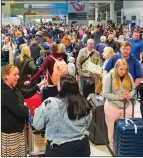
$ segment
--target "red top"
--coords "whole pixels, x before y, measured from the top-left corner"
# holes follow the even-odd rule
[[[49,56],[52,56],[57,59],[61,58],[65,60],[66,63],[67,61],[67,55],[64,53],[51,53],[51,55],[47,56],[44,60],[40,68],[34,76],[32,76],[30,80],[31,82],[38,79],[44,72],[44,71],[48,70],[48,71],[50,75],[51,76],[52,76],[54,64],[55,62],[55,60],[51,57]]]

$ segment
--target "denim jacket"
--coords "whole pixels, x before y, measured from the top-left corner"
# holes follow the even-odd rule
[[[45,100],[37,110],[35,110],[35,113],[33,121],[33,127],[34,125],[35,129],[40,130],[46,126],[45,135],[46,140],[51,141],[51,143],[50,145],[56,144],[58,145],[62,144],[66,142],[70,142],[75,140],[79,140],[83,139],[85,134],[89,135],[88,134],[87,129],[90,124],[92,116],[92,115],[91,111],[90,114],[88,116],[84,117],[79,120],[70,120],[68,117],[67,111],[66,107],[67,107],[66,103],[60,99],[52,97],[49,97],[49,98]]]

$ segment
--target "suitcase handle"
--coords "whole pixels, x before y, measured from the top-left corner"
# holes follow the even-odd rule
[[[133,120],[129,119],[126,119],[125,122],[127,125],[130,125],[129,121],[130,122],[134,125],[135,131],[136,134],[137,132],[137,127],[135,123],[134,124]]]

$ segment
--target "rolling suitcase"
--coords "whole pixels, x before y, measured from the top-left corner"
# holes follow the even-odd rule
[[[96,94],[90,94],[87,99],[89,101],[93,108],[92,111],[92,118],[93,120],[96,124],[100,130],[101,134],[105,137],[104,138],[108,144],[108,137],[107,126],[105,121],[104,108],[104,102],[103,98],[98,97]],[[88,129],[89,133],[89,138],[92,143],[98,145],[105,145],[105,141],[103,140],[99,134],[99,133],[96,128],[93,124],[92,121]]]
[[[115,121],[114,128],[114,135],[113,142],[114,140],[113,146],[114,152],[116,156],[121,157],[137,157],[142,156],[143,158],[143,119],[141,118],[130,118],[132,119],[125,118],[125,110],[126,100],[124,100],[124,117],[123,119],[119,119]],[[133,116],[134,114],[134,106],[133,108]]]

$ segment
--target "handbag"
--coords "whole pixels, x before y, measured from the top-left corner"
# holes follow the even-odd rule
[[[99,66],[101,65],[97,65],[93,63],[89,60],[87,66],[87,70],[93,73],[103,74],[102,73],[102,67]]]

